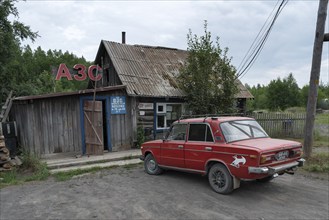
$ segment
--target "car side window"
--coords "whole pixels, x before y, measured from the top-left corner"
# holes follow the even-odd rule
[[[185,141],[186,133],[186,128],[187,124],[176,124],[172,126],[168,136],[167,135],[167,140],[180,140]]]
[[[205,126],[207,127],[206,140],[206,142],[214,142],[211,130],[209,126]]]
[[[189,135],[188,140],[191,141],[213,142],[213,138],[210,127],[206,124],[190,124],[189,129]]]

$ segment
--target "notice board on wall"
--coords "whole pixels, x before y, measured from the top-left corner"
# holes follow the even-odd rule
[[[126,97],[124,96],[112,96],[111,99],[111,114],[126,114]]]

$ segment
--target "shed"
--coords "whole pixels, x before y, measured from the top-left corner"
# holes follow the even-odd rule
[[[95,98],[97,101],[94,109],[95,115],[95,121],[97,132],[102,141],[102,146],[94,146],[99,145],[98,140],[87,140],[93,131],[88,120],[91,120],[92,101],[94,98],[95,89],[80,90],[80,91],[21,97],[18,97],[13,100],[13,105],[11,110],[11,114],[17,125],[18,131],[18,139],[21,146],[25,149],[38,155],[42,155],[56,153],[65,153],[72,152],[84,154],[100,154],[104,151],[117,151],[131,148],[133,141],[133,134],[132,125],[134,121],[132,114],[121,114],[124,110],[132,108],[132,99],[126,95],[125,86],[110,86],[96,89],[96,94]],[[119,113],[112,102],[119,98],[123,98],[125,107]],[[88,143],[92,148],[88,150]]]

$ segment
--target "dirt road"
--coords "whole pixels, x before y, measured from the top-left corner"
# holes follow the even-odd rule
[[[325,219],[329,219],[328,208],[328,180],[312,179],[299,174],[293,176],[289,175],[280,176],[269,183],[247,182],[242,182],[241,187],[230,195],[223,195],[217,194],[210,189],[206,178],[198,175],[169,171],[159,176],[149,176],[144,171],[141,164],[129,169],[123,167],[104,170],[100,172],[79,177],[63,182],[58,182],[52,179],[41,182],[37,182],[3,188],[0,192],[1,205],[0,210],[0,219]]]

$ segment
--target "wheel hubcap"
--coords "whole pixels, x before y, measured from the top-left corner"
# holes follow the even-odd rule
[[[215,185],[219,188],[223,188],[225,185],[226,181],[225,177],[223,173],[219,171],[215,172],[214,171],[213,177],[213,181],[214,185]]]
[[[154,160],[150,160],[148,164],[148,169],[152,171],[155,170],[156,166],[156,164]]]

